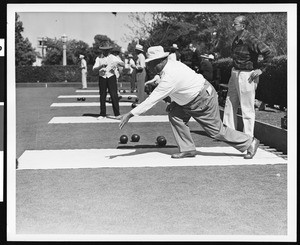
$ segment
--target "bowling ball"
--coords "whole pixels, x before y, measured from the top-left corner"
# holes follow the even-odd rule
[[[85,98],[81,98],[82,101],[85,101],[87,99]]]
[[[165,146],[167,142],[166,138],[163,136],[158,136],[156,140],[157,145],[160,146]]]
[[[135,100],[136,104],[139,100],[137,97]]]
[[[77,98],[77,101],[80,101],[81,99],[82,98]]]
[[[120,143],[125,144],[128,142],[128,137],[126,135],[122,135],[120,138]]]
[[[131,107],[134,108],[138,105],[136,103],[132,103]]]
[[[128,96],[128,100],[131,100],[133,98],[130,96]]]
[[[134,142],[138,142],[140,140],[140,136],[137,134],[133,134],[131,138],[131,141]]]

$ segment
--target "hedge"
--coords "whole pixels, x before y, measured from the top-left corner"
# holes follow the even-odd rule
[[[278,56],[273,58],[271,64],[267,68],[265,72],[261,75],[259,79],[259,83],[256,92],[256,99],[264,102],[268,104],[277,105],[283,107],[287,107],[287,56]],[[232,58],[228,58],[224,59],[220,59],[213,63],[214,71],[219,70],[219,77],[217,77],[217,72],[215,72],[215,76],[214,79],[218,79],[218,83],[223,84],[228,84],[229,79],[231,74],[232,62]]]
[[[47,66],[18,66],[16,69],[16,83],[34,83],[38,82],[47,83],[63,82],[66,80],[69,82],[81,82],[81,70],[77,65],[68,66],[55,65]],[[88,66],[88,70],[87,81],[90,82],[98,82],[98,76],[92,70],[92,66]]]

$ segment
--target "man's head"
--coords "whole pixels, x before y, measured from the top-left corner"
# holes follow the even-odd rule
[[[232,25],[237,33],[239,33],[243,32],[243,30],[247,27],[249,23],[246,17],[244,16],[239,16],[235,18],[233,23]]]
[[[169,52],[164,52],[164,50],[162,46],[151,46],[153,47],[149,47],[147,53],[147,59],[145,60],[147,67],[150,71],[155,73],[155,74],[159,73],[163,69],[167,62],[167,58],[169,54]]]

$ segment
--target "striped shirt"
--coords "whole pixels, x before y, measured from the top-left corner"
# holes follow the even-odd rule
[[[235,37],[234,41],[233,41],[231,49],[233,61],[233,65],[235,69],[240,70],[251,70],[260,69],[263,73],[266,68],[270,63],[274,55],[270,48],[266,44],[259,40],[248,31],[244,30],[242,34],[239,38]],[[263,60],[261,64],[259,68],[258,62],[258,58],[259,54],[263,56]]]

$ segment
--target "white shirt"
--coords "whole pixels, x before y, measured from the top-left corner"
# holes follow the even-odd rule
[[[81,68],[84,68],[81,70],[87,71],[87,64],[85,59],[81,59]]]
[[[148,98],[135,108],[130,111],[135,117],[143,113],[144,113],[152,107],[161,100],[168,96],[175,102],[180,105],[184,105],[188,103],[194,99],[199,93],[202,89],[204,85],[205,81],[204,77],[200,74],[198,74],[193,70],[183,63],[178,61],[168,60],[165,66],[160,74],[160,81],[157,87],[153,91]]]
[[[137,57],[138,57],[137,61],[137,65],[135,66],[139,67],[144,68],[146,67],[145,61],[145,57],[143,53],[139,53]]]
[[[100,58],[98,57],[96,58],[95,63],[93,67],[93,69],[100,66],[101,65],[106,65],[106,67],[100,69],[99,72],[99,76],[106,78],[108,78],[117,74],[115,74],[117,66],[117,63],[122,62],[123,62],[120,58],[111,54],[110,54],[106,57]]]

